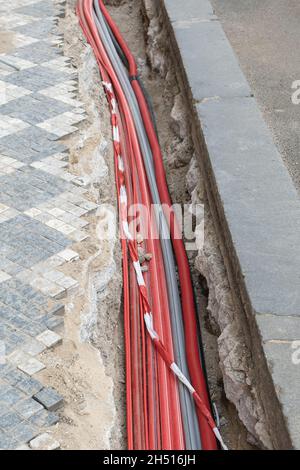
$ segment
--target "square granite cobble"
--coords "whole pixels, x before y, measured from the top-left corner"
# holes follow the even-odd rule
[[[18,118],[25,122],[32,124],[37,124],[42,122],[59,114],[72,110],[71,106],[64,103],[38,93],[34,93],[18,99],[19,100],[13,100],[6,104],[0,106],[0,114],[8,115],[14,118]]]
[[[15,9],[15,13],[23,15],[28,15],[32,17],[36,17],[40,19],[46,18],[54,16],[56,12],[53,1],[51,0],[43,0],[39,2],[38,2],[17,8]]]
[[[9,385],[9,384],[2,383],[1,385],[0,383],[0,407],[6,407],[6,406],[10,407],[17,404],[20,401],[26,397],[26,395],[22,392],[14,387]]]
[[[35,66],[35,67],[15,72],[4,77],[2,77],[2,80],[17,86],[22,87],[31,91],[36,92],[40,91],[44,89],[70,79],[70,75],[66,73],[57,71],[45,66]]]
[[[56,410],[62,405],[63,401],[63,397],[54,390],[54,389],[50,387],[46,387],[41,390],[41,391],[34,395],[34,398],[43,405],[46,409],[50,411],[54,411]]]
[[[11,411],[1,416],[0,417],[0,429],[3,431],[7,431],[11,430],[20,423],[22,422],[22,417],[17,413],[13,411]]]
[[[54,154],[63,152],[67,149],[64,145],[56,141],[57,137],[53,134],[34,126],[31,126],[26,129],[0,139],[0,153],[25,163],[30,163],[34,161],[39,161],[42,159]]]
[[[53,31],[55,27],[53,23],[52,19],[45,19],[42,21],[35,21],[30,23],[29,25],[27,24],[13,28],[13,30],[17,32],[26,36],[30,36],[30,37],[43,40],[49,36],[50,36],[51,31]]]
[[[35,43],[33,48],[31,44],[23,47],[19,47],[12,55],[14,57],[18,57],[32,62],[36,64],[42,64],[57,58],[62,53],[57,49],[53,47],[45,41],[40,41]]]
[[[59,416],[55,413],[44,409],[40,411],[31,416],[28,421],[31,424],[39,428],[46,428],[51,426],[55,424],[59,421]]]
[[[14,410],[24,419],[28,419],[36,413],[42,410],[43,410],[43,406],[37,402],[37,401],[32,398],[28,398],[28,399],[21,401],[20,401],[14,406]]]

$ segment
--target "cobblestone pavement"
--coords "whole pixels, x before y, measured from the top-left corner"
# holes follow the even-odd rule
[[[70,67],[68,59],[63,56],[60,49],[62,38],[57,29],[57,16],[63,15],[64,5],[52,0],[16,0],[12,3],[0,0],[0,28],[8,37],[12,36],[12,47],[0,54],[0,348],[0,449],[14,449],[22,446],[44,432],[43,428],[57,422],[58,416],[55,412],[64,400],[54,389],[46,387],[32,376],[45,367],[39,358],[41,352],[60,343],[62,339],[56,329],[63,323],[64,299],[70,290],[74,291],[78,285],[77,281],[61,271],[63,265],[77,259],[79,254],[71,248],[73,243],[81,241],[88,237],[85,227],[88,223],[82,216],[96,209],[97,205],[86,198],[86,191],[79,177],[68,171],[68,152],[66,147],[59,139],[77,130],[76,125],[85,118],[81,104],[73,97],[76,90],[76,77]]]

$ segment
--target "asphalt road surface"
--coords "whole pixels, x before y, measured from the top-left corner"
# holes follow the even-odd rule
[[[210,0],[216,13],[238,58],[242,69],[250,85],[265,119],[273,134],[275,142],[299,192],[300,189],[300,0]],[[292,89],[292,85],[296,80],[299,92],[294,97],[298,98],[299,104],[293,104],[292,95],[298,89]]]

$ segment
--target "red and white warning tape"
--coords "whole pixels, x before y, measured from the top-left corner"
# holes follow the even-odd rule
[[[130,257],[134,267],[142,304],[144,319],[147,331],[157,351],[169,368],[178,379],[189,391],[193,397],[195,404],[207,421],[220,444],[223,450],[228,450],[209,410],[201,398],[192,385],[174,361],[172,356],[165,347],[154,328],[152,315],[146,286],[138,254],[136,243],[129,229],[128,218],[128,213],[127,194],[125,181],[124,162],[121,154],[120,137],[118,124],[117,103],[113,89],[112,84],[108,82],[103,82],[110,106],[113,137],[114,156],[117,162],[118,173],[117,176],[119,191],[118,195],[120,212],[120,222],[121,230],[127,241]]]

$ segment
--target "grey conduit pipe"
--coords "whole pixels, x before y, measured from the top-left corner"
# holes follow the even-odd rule
[[[131,109],[139,139],[140,144],[153,201],[155,205],[155,213],[161,240],[162,251],[168,286],[168,293],[171,315],[171,320],[174,343],[174,351],[175,359],[184,374],[189,377],[185,351],[185,344],[181,305],[177,280],[176,269],[171,240],[170,241],[169,229],[161,205],[156,180],[152,154],[137,101],[129,80],[127,71],[124,66],[117,52],[106,23],[99,6],[97,0],[94,0],[94,15],[95,23],[104,46],[118,77]],[[180,383],[179,387],[182,416],[186,442],[186,448],[191,450],[200,449],[201,445],[200,436],[194,403],[189,392]]]

